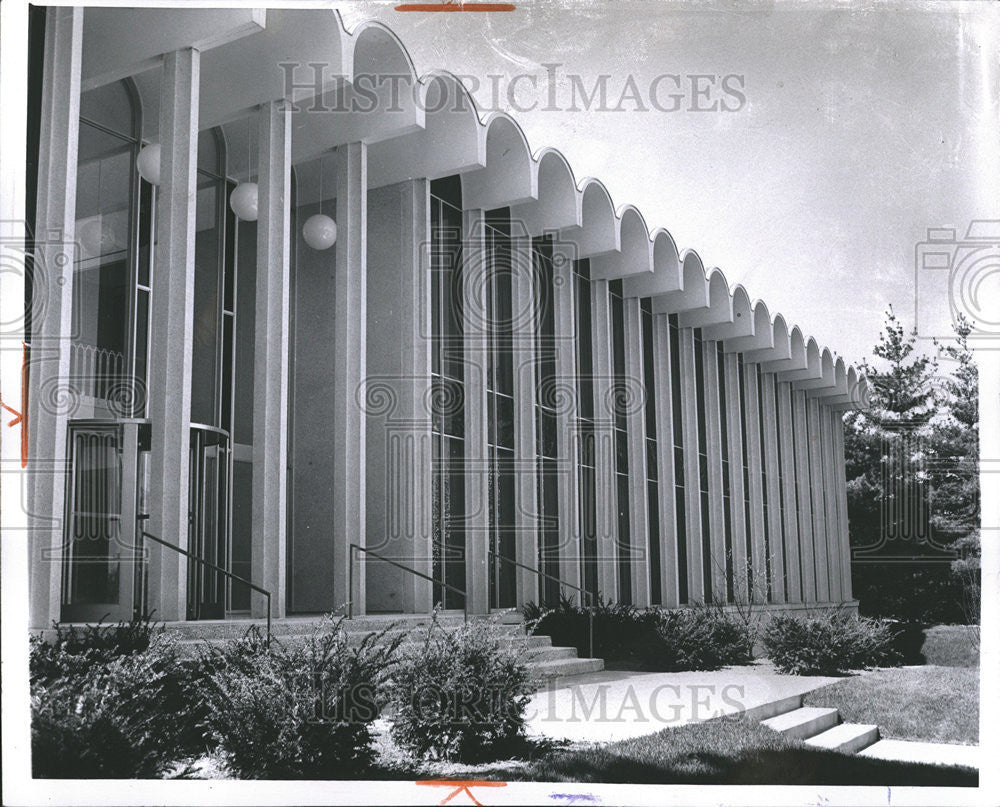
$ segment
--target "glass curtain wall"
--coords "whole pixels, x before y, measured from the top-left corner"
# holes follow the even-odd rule
[[[649,540],[649,554],[650,604],[655,605],[662,604],[660,533],[658,455],[656,408],[657,386],[657,377],[653,344],[653,321],[651,298],[643,298],[640,304],[643,370],[643,381],[645,393],[645,434],[647,509]]]
[[[509,208],[501,208],[487,213],[485,226],[487,267],[486,302],[488,360],[486,384],[488,423],[490,578],[490,607],[495,608],[511,608],[516,606],[516,567],[503,559],[516,559],[516,512],[514,461],[513,338],[512,333],[512,264]]]
[[[434,578],[465,591],[464,366],[462,295],[462,202],[460,177],[455,176],[431,181],[431,211],[432,377],[433,489],[432,518],[433,524],[432,565]],[[464,608],[464,597],[439,585],[435,585],[434,602],[448,609]]]
[[[582,586],[595,599],[598,591],[596,503],[594,396],[591,285],[589,259],[574,260],[575,325],[578,415],[577,419],[579,511]]]
[[[546,574],[559,578],[559,539],[557,405],[559,394],[557,387],[553,263],[552,238],[547,236],[533,241],[534,274],[538,315],[535,328],[536,386],[536,417],[537,499],[539,511],[539,549],[538,568]],[[559,587],[553,579],[540,578],[540,594],[542,603],[550,608],[558,605]]]

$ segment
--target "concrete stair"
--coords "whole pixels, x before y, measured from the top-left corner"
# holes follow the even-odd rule
[[[554,680],[603,670],[604,662],[600,659],[579,658],[575,647],[554,647],[549,636],[526,635],[523,620],[516,612],[493,615],[501,631],[509,635],[511,644],[520,647],[533,684],[540,687]],[[207,646],[220,646],[228,641],[240,638],[255,627],[263,636],[266,632],[266,621],[259,619],[231,619],[164,623],[168,634],[175,636],[182,653],[194,656]],[[371,615],[342,621],[341,626],[346,632],[349,645],[357,646],[370,634],[383,632],[386,640],[401,638],[401,652],[416,650],[419,646],[419,630],[432,622],[428,615]],[[272,621],[272,635],[278,642],[288,645],[306,641],[323,621],[321,617],[291,617]],[[461,615],[446,614],[438,616],[438,623],[446,629],[461,626],[464,620]]]
[[[877,742],[879,737],[879,731],[877,725],[842,723],[805,740],[806,745],[831,750],[837,750],[847,753],[855,753]]]
[[[791,738],[802,740],[808,746],[851,754],[856,753],[877,743],[879,739],[879,731],[877,725],[841,723],[839,712],[836,708],[802,706],[802,695],[796,695],[749,711],[748,715],[755,719],[760,720],[761,724]]]

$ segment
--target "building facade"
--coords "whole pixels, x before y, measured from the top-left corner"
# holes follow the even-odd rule
[[[689,251],[679,252],[667,230],[649,228],[636,207],[615,207],[600,180],[578,179],[554,148],[532,152],[515,120],[501,113],[481,119],[465,87],[447,72],[417,77],[404,47],[384,25],[366,23],[349,33],[332,10],[59,8],[39,9],[32,18],[28,212],[34,260],[26,308],[31,626],[152,612],[168,621],[263,616],[269,604],[274,617],[353,609],[354,613],[426,613],[436,605],[479,613],[568,596],[672,607],[705,602],[782,608],[825,607],[852,602],[841,413],[866,404],[865,378]],[[256,212],[234,201],[234,190],[254,183]]]

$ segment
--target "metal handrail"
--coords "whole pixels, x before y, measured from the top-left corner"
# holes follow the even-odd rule
[[[493,550],[487,549],[488,554],[503,561],[510,563],[516,567],[527,570],[547,579],[552,580],[563,586],[576,590],[589,598],[591,604],[584,606],[588,609],[589,619],[589,657],[594,658],[593,626],[594,610],[594,594],[586,589],[564,581],[555,576],[502,555]],[[584,603],[581,597],[581,606]]]
[[[271,593],[267,590],[246,579],[241,577],[174,544],[168,542],[146,531],[142,531],[142,538],[148,538],[161,545],[171,549],[197,562],[209,567],[231,579],[244,584],[253,590],[264,595],[267,601],[267,640],[270,644],[272,629],[271,604]]]
[[[378,559],[421,578],[442,586],[448,590],[461,595],[463,599],[464,620],[468,621],[468,597],[465,591],[436,578],[430,575],[425,574],[382,555],[374,550],[352,542],[349,546],[350,557],[349,562],[349,579],[347,609],[347,619],[353,619],[353,602],[354,562],[356,550],[367,553]]]

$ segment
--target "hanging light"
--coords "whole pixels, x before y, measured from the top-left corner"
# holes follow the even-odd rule
[[[323,191],[323,160],[321,156],[320,161],[319,188],[319,213],[315,214],[307,219],[303,227],[303,237],[307,244],[314,249],[320,251],[328,249],[335,243],[337,235],[337,227],[335,221],[330,217],[322,213]]]
[[[303,237],[307,244],[314,249],[320,251],[328,249],[335,243],[337,235],[337,226],[332,218],[324,214],[318,213],[308,218],[303,227]]]
[[[230,198],[230,207],[240,220],[251,222],[258,220],[258,184],[251,182],[245,182],[239,184],[232,192]]]
[[[232,210],[240,220],[250,222],[256,221],[258,217],[258,184],[249,180],[252,176],[251,118],[247,117],[247,167],[248,181],[240,183],[231,193],[229,203]]]
[[[161,180],[161,145],[158,143],[153,143],[142,148],[136,159],[136,166],[139,173],[142,178],[149,183],[155,186],[159,185]]]

